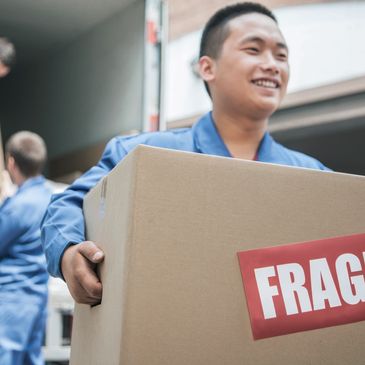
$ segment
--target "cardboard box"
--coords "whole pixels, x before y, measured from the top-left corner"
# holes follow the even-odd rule
[[[76,305],[72,341],[71,364],[76,365],[157,365],[328,364],[359,364],[364,362],[365,352],[364,339],[365,321],[255,340],[253,338],[237,253],[241,251],[365,232],[365,177],[325,172],[139,146],[88,194],[84,203],[87,238],[98,243],[106,253],[105,263],[99,268],[103,286],[102,304],[98,306]]]

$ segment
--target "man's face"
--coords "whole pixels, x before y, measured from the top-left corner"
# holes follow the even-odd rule
[[[227,25],[229,29],[229,34],[223,44],[218,58],[214,60],[212,69],[213,77],[210,84],[214,103],[217,102],[229,108],[235,108],[254,117],[269,116],[277,109],[286,92],[289,75],[288,52],[284,39],[276,23],[270,17],[257,13],[252,13],[233,18]]]

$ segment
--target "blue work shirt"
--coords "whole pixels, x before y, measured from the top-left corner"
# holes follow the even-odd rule
[[[3,295],[12,294],[30,294],[29,300],[36,299],[41,299],[42,301],[47,294],[47,288],[48,274],[46,268],[46,261],[41,242],[40,224],[52,194],[51,190],[43,176],[37,176],[28,179],[19,187],[15,195],[5,200],[0,207],[0,299]]]
[[[60,194],[53,196],[42,224],[42,240],[46,253],[48,265],[48,270],[53,276],[61,277],[60,266],[60,261],[64,251],[70,243],[77,243],[85,241],[83,212],[82,211],[83,199],[86,193],[105,175],[132,150],[138,145],[142,144],[159,147],[226,157],[232,157],[217,130],[210,112],[201,118],[193,127],[163,132],[145,133],[137,136],[121,137],[116,137],[108,143],[99,163],[74,182],[67,190]],[[290,150],[274,141],[270,134],[266,132],[259,146],[257,157],[257,161],[323,170],[328,170],[325,166],[315,159],[299,152]]]

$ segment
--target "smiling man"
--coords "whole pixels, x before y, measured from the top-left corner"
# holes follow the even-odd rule
[[[225,8],[213,16],[207,24],[202,36],[200,54],[200,70],[208,92],[212,98],[213,108],[212,116],[216,127],[232,156],[240,158],[253,159],[258,151],[258,147],[266,131],[269,117],[278,107],[285,94],[289,76],[288,51],[285,41],[271,12],[259,5],[246,3]]]
[[[48,269],[51,274],[65,279],[72,295],[77,302],[91,304],[101,302],[102,286],[94,271],[95,265],[104,259],[104,255],[95,242],[85,241],[84,222],[82,211],[83,198],[90,189],[135,147],[140,144],[213,155],[246,159],[323,170],[327,169],[320,162],[301,153],[290,150],[275,142],[267,131],[269,117],[278,107],[285,94],[289,76],[288,55],[287,47],[274,16],[267,8],[255,3],[240,3],[220,10],[209,20],[202,35],[199,66],[201,75],[213,104],[212,111],[205,115],[191,128],[161,132],[143,134],[133,137],[116,137],[109,142],[99,163],[80,178],[64,193],[54,196],[43,221],[42,238],[48,261]]]

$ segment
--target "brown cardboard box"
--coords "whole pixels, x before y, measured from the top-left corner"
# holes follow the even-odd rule
[[[141,146],[133,152],[91,191],[85,199],[84,208],[88,238],[100,244],[107,256],[100,270],[104,289],[102,304],[92,308],[86,305],[76,305],[71,354],[71,364],[76,365],[173,365],[312,364],[362,364],[365,360],[365,322],[361,322],[254,341],[252,335],[237,256],[237,252],[249,249],[365,232],[365,177],[332,173],[195,154]]]

